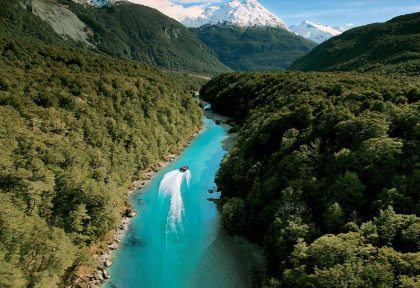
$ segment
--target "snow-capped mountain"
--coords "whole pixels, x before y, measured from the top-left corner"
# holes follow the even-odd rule
[[[304,20],[300,26],[290,26],[290,29],[298,35],[316,42],[321,43],[325,41],[334,36],[340,35],[343,31],[334,28],[326,25],[318,24],[305,20]],[[341,28],[344,30],[344,28],[340,27]]]
[[[208,7],[201,15],[196,18],[187,18],[181,23],[188,27],[198,27],[209,24],[220,25],[232,25],[244,27],[254,26],[261,27],[268,27],[281,28],[290,31],[290,30],[281,19],[266,9],[256,0],[233,0],[224,4],[220,7]]]

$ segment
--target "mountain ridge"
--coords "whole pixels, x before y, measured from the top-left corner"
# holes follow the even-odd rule
[[[335,36],[342,34],[343,31],[337,30],[343,27],[338,27],[338,29],[325,25],[316,23],[306,20],[304,20],[299,26],[295,25],[290,26],[289,28],[298,35],[316,42],[321,43]]]
[[[384,23],[375,23],[351,29],[317,46],[308,54],[297,60],[290,66],[289,70],[314,71],[346,71],[392,73],[405,74],[413,76],[420,75],[420,12],[419,12],[396,17]]]

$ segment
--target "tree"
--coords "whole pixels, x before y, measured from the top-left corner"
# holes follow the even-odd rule
[[[233,231],[240,232],[245,229],[245,203],[243,199],[237,198],[231,198],[224,204],[222,212],[222,221],[224,226],[228,229]]]
[[[336,233],[340,232],[340,231],[343,226],[345,222],[344,215],[344,213],[338,203],[335,203],[332,205],[325,211],[323,216],[326,228],[326,231],[330,233]]]
[[[365,201],[364,196],[364,190],[365,186],[360,181],[357,174],[353,172],[347,171],[343,175],[339,176],[335,181],[329,188],[329,197],[330,201],[335,201],[339,203],[343,208],[345,217],[348,217],[352,211],[359,211]]]

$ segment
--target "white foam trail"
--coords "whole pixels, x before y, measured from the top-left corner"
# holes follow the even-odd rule
[[[190,171],[182,172],[178,170],[174,170],[165,174],[160,184],[159,189],[159,197],[165,197],[170,196],[170,206],[167,218],[167,228],[169,224],[169,226],[173,232],[180,223],[181,225],[182,217],[184,211],[184,207],[181,192],[181,186],[184,179],[185,179],[188,186],[191,176]]]
[[[203,111],[210,109],[211,109],[211,104],[207,104],[203,107]]]
[[[191,174],[189,170],[185,171],[187,172],[184,172],[187,185],[189,187],[190,180],[191,178]]]

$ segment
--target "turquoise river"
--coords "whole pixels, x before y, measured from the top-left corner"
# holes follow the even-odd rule
[[[132,221],[121,246],[114,255],[114,265],[108,270],[112,278],[103,287],[133,288],[200,287],[250,287],[253,268],[263,265],[261,254],[257,248],[241,238],[229,236],[222,228],[220,215],[214,202],[221,195],[208,192],[215,187],[214,179],[220,163],[227,151],[223,150],[222,143],[228,135],[226,131],[212,120],[204,118],[205,128],[175,161],[157,173],[154,179],[140,191],[132,195],[130,200],[139,213]],[[188,173],[179,172],[179,168],[186,165],[190,168]]]

